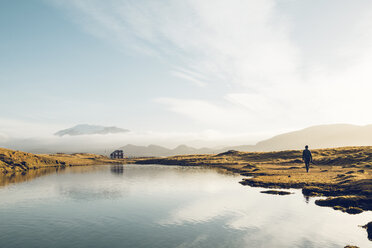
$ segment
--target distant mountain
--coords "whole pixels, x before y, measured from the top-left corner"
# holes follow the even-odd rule
[[[330,125],[323,125],[315,126],[292,132],[286,133],[272,137],[272,138],[259,142],[251,148],[256,151],[272,151],[294,149],[300,149],[307,144],[312,148],[326,148],[346,146],[365,146],[372,145],[372,125],[361,126],[346,124],[334,124]]]
[[[81,124],[70,128],[58,131],[54,135],[62,137],[62,136],[67,135],[73,136],[82,135],[103,134],[118,133],[122,133],[129,132],[129,130],[120,128],[113,126],[108,127],[96,125],[82,124]]]
[[[130,144],[119,148],[119,149],[124,150],[125,157],[126,156],[168,156],[170,149],[160,146],[155,145],[143,146],[138,146]]]
[[[218,153],[230,150],[247,151],[273,151],[297,149],[302,149],[305,145],[309,145],[310,149],[321,148],[327,148],[347,146],[368,146],[372,145],[372,125],[362,126],[343,124],[335,124],[331,125],[323,125],[315,126],[292,132],[290,132],[278,135],[266,140],[261,141],[254,145],[246,145],[225,147],[221,149],[203,148],[198,149],[184,145],[181,145],[173,149],[169,149],[164,147],[154,145],[146,146],[141,146],[127,145],[120,148],[123,149],[126,156],[166,156],[192,154],[207,154]]]
[[[215,153],[216,150],[208,148],[199,148],[201,149],[190,147],[185,145],[181,145],[173,149],[169,149],[161,146],[156,145],[142,146],[138,146],[129,144],[125,146],[118,148],[123,150],[125,154],[125,156],[142,157],[157,156],[171,156],[175,155],[196,154],[210,154]]]
[[[171,149],[157,145],[141,146],[130,145],[122,146],[127,136],[119,134],[128,132],[128,130],[116,127],[109,127],[83,124],[59,131],[55,135],[59,137],[31,138],[24,139],[8,137],[0,134],[0,147],[6,147],[11,149],[37,153],[54,153],[59,152],[70,153],[85,152],[106,155],[121,146],[126,156],[167,156],[191,154],[211,154],[224,152],[229,150],[248,151],[271,151],[301,149],[307,144],[311,149],[320,148],[328,148],[346,146],[372,146],[372,125],[361,126],[345,124],[322,125],[314,126],[300,130],[281,134],[251,145],[231,146],[220,148],[196,148],[185,145],[181,145]],[[103,135],[99,137],[91,136],[93,134],[115,134],[113,135]],[[69,139],[58,138],[67,135],[72,137]]]

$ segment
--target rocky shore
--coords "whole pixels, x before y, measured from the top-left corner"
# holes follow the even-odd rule
[[[301,160],[301,150],[296,150],[273,152],[249,152],[229,151],[215,155],[199,155],[177,156],[162,158],[139,159],[134,163],[143,164],[155,164],[189,166],[204,166],[222,168],[242,175],[247,177],[242,180],[241,184],[255,187],[274,188],[301,188],[304,195],[309,197],[318,196],[326,196],[326,199],[317,199],[316,204],[320,206],[327,206],[351,214],[356,214],[368,210],[372,210],[372,147],[350,147],[313,150],[314,163],[310,169],[310,173],[306,173],[304,166]]]

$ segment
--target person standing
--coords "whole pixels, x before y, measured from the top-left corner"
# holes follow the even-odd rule
[[[307,174],[309,170],[310,161],[311,163],[312,161],[312,155],[309,149],[308,150],[308,145],[306,145],[305,148],[305,150],[303,150],[303,156],[302,154],[303,160],[305,163]]]

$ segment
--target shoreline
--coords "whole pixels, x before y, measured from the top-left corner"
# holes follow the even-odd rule
[[[62,153],[50,154],[36,154],[2,148],[0,148],[0,173],[5,175],[10,174],[19,173],[23,174],[30,170],[36,169],[47,168],[62,168],[74,166],[84,166],[104,164],[121,164],[124,162],[116,160],[113,160],[101,155],[92,154],[84,153],[66,154]]]
[[[253,187],[260,187],[268,189],[260,193],[286,195],[285,191],[278,191],[272,189],[287,189],[291,188],[302,189],[302,194],[307,197],[323,196],[327,199],[316,199],[315,204],[319,206],[328,207],[350,214],[358,214],[364,211],[372,211],[372,146],[366,147],[349,147],[312,150],[316,165],[311,165],[309,173],[306,173],[301,159],[301,151],[259,152],[248,152],[230,151],[218,154],[198,155],[187,155],[157,158],[143,158],[119,159],[113,160],[101,155],[79,153],[73,154],[64,154],[60,153],[47,155],[41,154],[40,155],[0,148],[0,173],[3,177],[16,178],[16,174],[26,176],[25,181],[43,175],[44,170],[62,170],[67,167],[112,164],[152,164],[201,167],[220,169],[246,177],[242,179],[241,184]],[[367,230],[368,238],[372,239],[372,221],[368,223],[362,223]],[[38,171],[42,172],[39,176]]]
[[[250,178],[245,178],[239,183],[253,187],[260,187],[268,189],[260,192],[272,194],[285,195],[289,192],[273,190],[269,189],[287,189],[291,188],[302,189],[302,194],[306,197],[326,196],[326,199],[319,199],[315,200],[315,204],[322,207],[331,207],[335,210],[350,214],[358,214],[363,212],[372,210],[372,146],[367,147],[350,147],[312,150],[314,159],[317,165],[311,165],[309,173],[305,173],[305,167],[300,159],[302,151],[260,152],[262,153],[230,151],[215,155],[199,155],[177,156],[162,158],[139,159],[134,163],[139,164],[154,164],[188,166],[203,166],[213,168],[218,168]],[[368,239],[372,241],[372,220],[367,223],[361,223],[361,227],[366,229]],[[358,247],[354,246],[345,246],[348,247]]]
[[[330,207],[351,214],[356,214],[366,211],[372,211],[372,147],[350,147],[326,149],[319,149],[313,150],[315,165],[311,165],[309,173],[306,173],[304,166],[301,160],[301,151],[259,152],[246,152],[230,151],[215,155],[189,155],[160,158],[139,159],[134,162],[137,164],[154,164],[188,166],[203,166],[215,168],[219,168],[251,178],[245,178],[239,183],[255,187],[261,187],[271,189],[286,189],[291,188],[302,189],[302,193],[307,197],[318,196],[324,196],[328,198],[316,200],[316,205]]]
[[[81,153],[69,154],[35,154],[0,148],[0,174],[11,176],[17,173],[26,174],[28,170],[43,168],[64,168],[68,166],[80,166],[106,164],[154,164],[219,168],[251,178],[243,178],[240,184],[271,189],[301,188],[304,196],[325,196],[329,198],[315,201],[317,205],[332,207],[337,210],[353,214],[372,210],[372,146],[366,147],[350,147],[312,150],[316,165],[311,165],[310,172],[306,173],[301,159],[301,151],[295,150],[272,152],[249,152],[229,151],[214,155],[182,155],[159,158],[110,159],[101,155]]]

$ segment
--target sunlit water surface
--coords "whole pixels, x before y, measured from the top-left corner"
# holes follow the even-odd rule
[[[349,215],[329,208],[319,207],[314,204],[314,199],[306,200],[299,190],[291,190],[295,194],[284,196],[269,195],[260,193],[260,189],[240,185],[241,176],[228,174],[209,169],[151,165],[127,165],[122,167],[114,166],[74,167],[48,174],[25,182],[5,184],[0,189],[0,248],[25,247],[163,247],[271,247],[344,247],[347,243],[362,247],[372,247],[372,242],[368,241],[366,231],[359,226],[372,220],[372,213],[368,212],[357,215]]]

